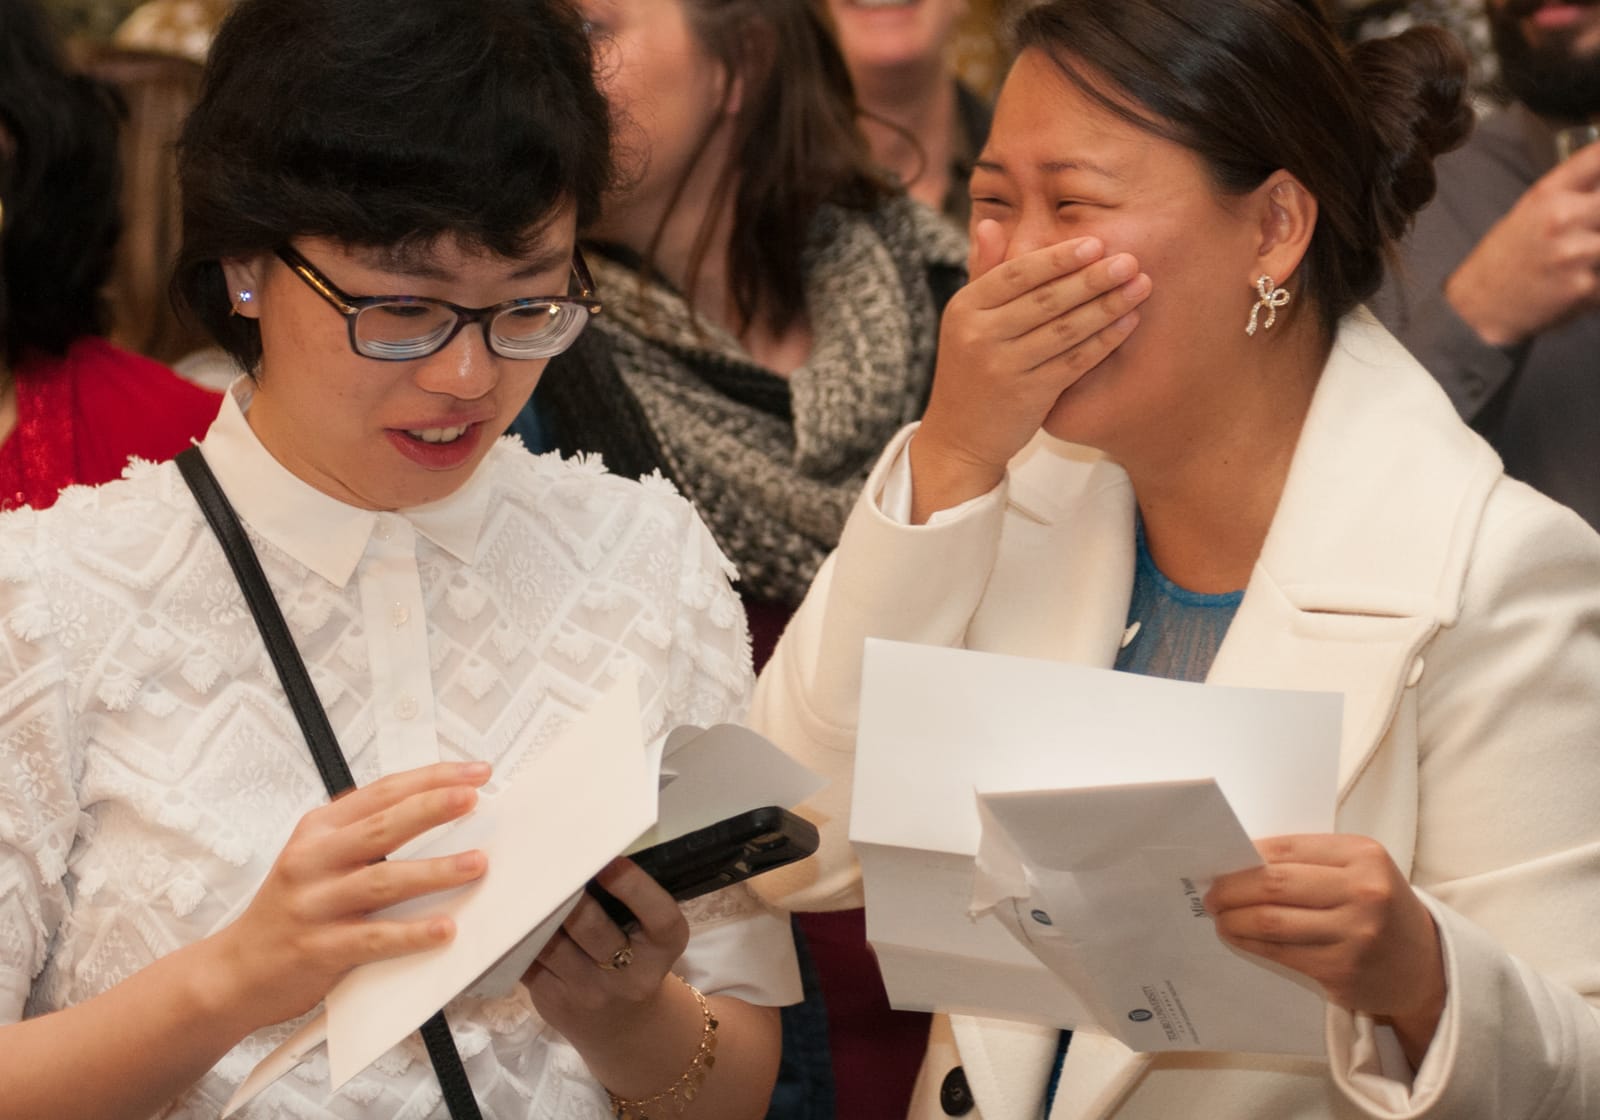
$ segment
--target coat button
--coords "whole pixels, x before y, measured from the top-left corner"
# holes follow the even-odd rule
[[[963,1116],[971,1112],[976,1105],[966,1078],[963,1067],[957,1066],[949,1071],[941,1084],[940,1101],[943,1112],[949,1116]]]

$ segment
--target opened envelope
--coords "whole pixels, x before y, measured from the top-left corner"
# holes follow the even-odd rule
[[[364,965],[352,971],[328,994],[324,1013],[311,1020],[256,1067],[230,1100],[223,1116],[230,1115],[326,1042],[332,1089],[337,1089],[463,991],[487,996],[505,990],[520,977],[571,910],[588,880],[612,858],[647,837],[672,838],[739,810],[764,805],[791,807],[815,791],[822,782],[763,738],[742,728],[681,729],[668,738],[671,758],[661,761],[661,743],[644,744],[636,680],[629,672],[492,798],[485,798],[469,817],[428,835],[405,855],[419,859],[478,847],[486,852],[489,871],[478,881],[456,890],[425,896],[382,912],[384,916],[446,914],[454,918],[458,932],[452,943],[429,951]]]
[[[1315,1055],[1324,1052],[1324,1003],[1313,981],[1222,943],[1201,901],[1214,878],[1261,864],[1260,857],[1214,780],[1207,779],[1057,790],[978,793],[983,830],[974,885],[974,911],[993,914],[1025,947],[1080,994],[1093,1019],[1076,1025],[1097,1027],[1136,1051],[1219,1050]]]

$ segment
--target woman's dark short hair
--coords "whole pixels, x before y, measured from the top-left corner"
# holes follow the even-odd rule
[[[1296,176],[1319,202],[1318,224],[1300,273],[1303,297],[1314,302],[1327,329],[1378,289],[1390,249],[1436,189],[1432,158],[1462,142],[1471,130],[1472,114],[1467,99],[1468,56],[1455,37],[1436,27],[1418,27],[1399,36],[1345,47],[1315,0],[1053,0],[1026,13],[1015,26],[1015,48],[1044,50],[1079,89],[1122,118],[1191,150],[1200,157],[1222,192],[1248,193],[1280,168]]]
[[[591,50],[582,21],[567,0],[242,0],[224,23],[212,45],[198,102],[185,127],[178,154],[185,226],[174,285],[220,344],[247,369],[255,368],[262,348],[255,319],[231,316],[220,261],[272,252],[296,236],[323,236],[351,246],[396,247],[450,236],[510,258],[523,254],[560,206],[573,204],[580,224],[592,218],[612,178],[608,106],[594,84]]]
[[[118,120],[114,99],[105,86],[69,71],[54,28],[33,0],[0,0],[0,200],[4,207],[0,241],[0,353],[13,367],[28,349],[60,355],[79,337],[102,333],[106,321],[101,291],[109,275],[119,229]]]

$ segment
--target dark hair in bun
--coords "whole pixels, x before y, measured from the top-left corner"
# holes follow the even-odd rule
[[[1302,0],[1052,0],[1026,12],[1014,26],[1015,49],[1037,48],[1049,54],[1068,79],[1114,114],[1197,153],[1223,192],[1245,194],[1281,168],[1296,176],[1319,202],[1317,229],[1299,273],[1303,297],[1314,301],[1327,329],[1378,289],[1389,251],[1436,189],[1432,159],[1464,141],[1473,123],[1467,99],[1468,56],[1452,35],[1438,28],[1415,28],[1397,37],[1346,48],[1317,4]]]

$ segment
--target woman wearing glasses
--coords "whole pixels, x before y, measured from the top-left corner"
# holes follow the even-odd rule
[[[214,335],[246,369],[198,450],[243,524],[358,788],[331,802],[227,560],[184,482],[196,463],[143,465],[123,480],[0,523],[0,1086],[0,1117],[215,1116],[245,1076],[354,965],[440,947],[456,934],[447,920],[368,919],[386,905],[475,882],[489,870],[478,851],[429,860],[384,857],[489,796],[625,670],[638,675],[645,735],[738,717],[752,676],[744,625],[718,549],[681,497],[499,440],[544,370],[598,312],[574,239],[609,181],[609,122],[578,17],[555,0],[246,0],[220,33],[182,146],[185,228],[178,287]],[[303,1065],[246,1106],[247,1117],[583,1117],[670,1112],[704,1118],[760,1116],[778,1059],[775,1005],[798,994],[788,928],[739,891],[684,912],[633,865],[620,861],[600,878],[641,920],[627,935],[586,897],[508,996],[456,998],[423,1044],[414,1036],[332,1094],[324,1063]],[[440,1096],[463,1073],[475,1102]]]

